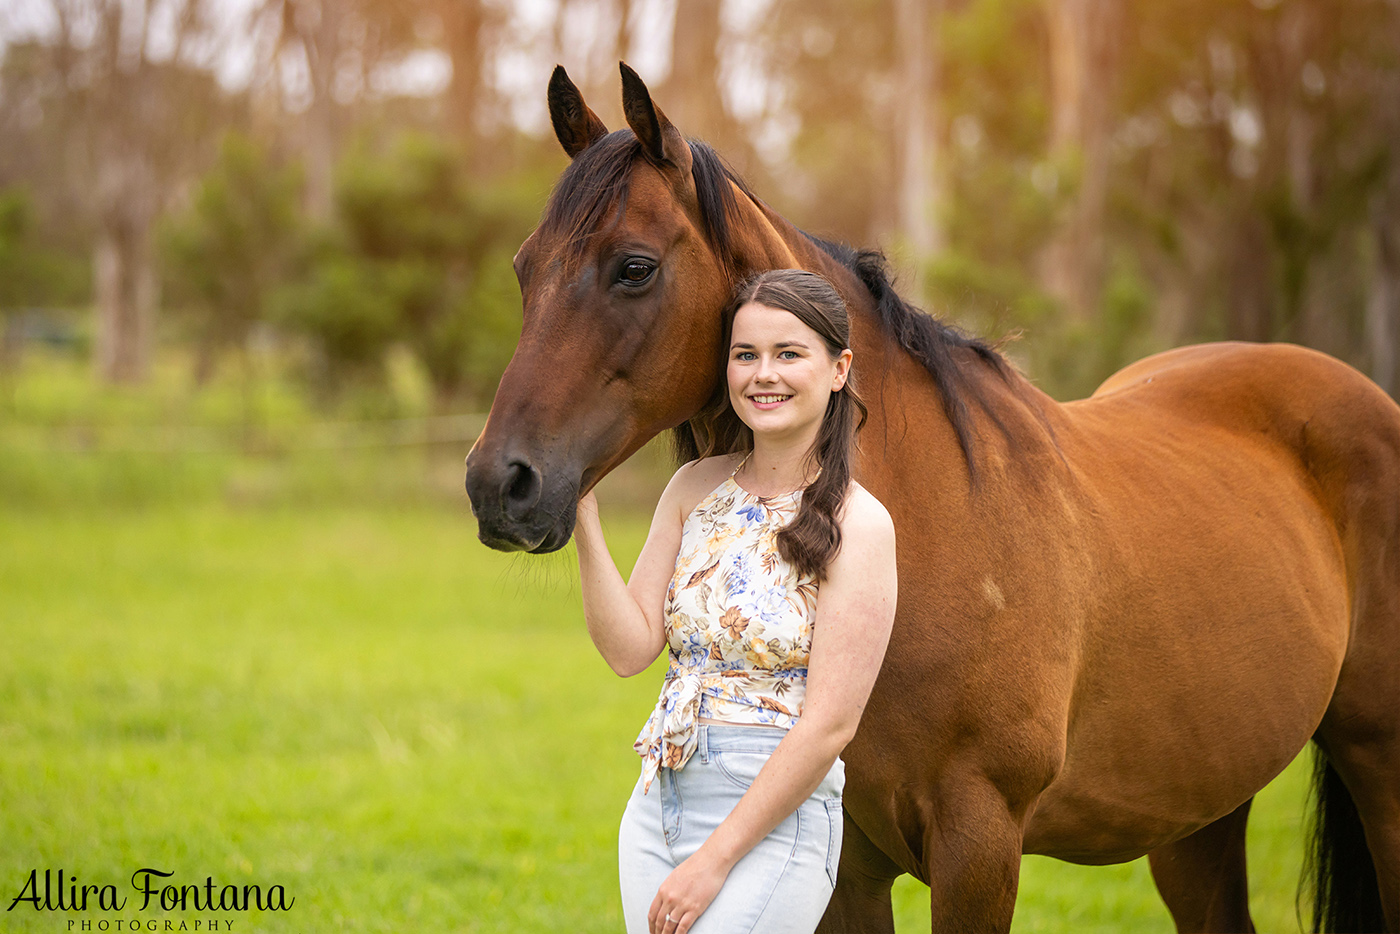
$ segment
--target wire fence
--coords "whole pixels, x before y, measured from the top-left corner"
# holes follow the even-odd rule
[[[324,421],[294,424],[201,426],[157,425],[83,425],[44,426],[13,424],[5,427],[1,436],[5,447],[35,453],[201,454],[390,449],[460,445],[464,452],[479,436],[488,418],[483,413],[393,419]]]

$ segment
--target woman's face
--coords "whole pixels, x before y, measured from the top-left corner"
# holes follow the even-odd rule
[[[750,301],[735,313],[727,366],[727,381],[731,405],[742,421],[758,435],[777,440],[814,435],[824,415],[831,393],[845,385],[852,354],[849,348],[833,359],[821,337],[792,313]]]

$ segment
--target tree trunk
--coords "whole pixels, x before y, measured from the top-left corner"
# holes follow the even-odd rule
[[[1058,169],[1070,177],[1061,180],[1072,193],[1059,226],[1040,258],[1041,277],[1046,290],[1061,300],[1072,315],[1083,320],[1092,314],[1097,304],[1104,266],[1104,234],[1112,96],[1118,67],[1118,53],[1123,15],[1117,0],[1048,0],[1052,119],[1049,155]]]
[[[1264,220],[1251,203],[1235,211],[1234,234],[1230,239],[1231,251],[1226,273],[1228,278],[1226,327],[1228,339],[1261,342],[1272,339],[1274,294],[1270,238]]]
[[[481,37],[483,18],[480,0],[450,0],[440,6],[447,48],[452,64],[452,76],[445,95],[446,122],[451,132],[460,140],[472,140],[477,134],[476,122],[481,90]]]
[[[614,37],[614,55],[619,61],[626,60],[630,54],[632,33],[631,28],[631,18],[633,14],[633,0],[617,0],[616,19],[616,31]],[[613,69],[609,68],[609,79],[613,78]]]
[[[738,138],[724,104],[718,79],[719,61],[718,52],[721,36],[720,3],[691,1],[677,3],[673,32],[671,71],[656,99],[663,103],[666,114],[685,135],[707,140],[724,152],[730,153]]]
[[[1391,158],[1382,190],[1372,199],[1372,226],[1375,243],[1375,262],[1366,309],[1367,340],[1370,346],[1370,376],[1393,398],[1400,400],[1400,163]],[[1391,154],[1400,150],[1400,78],[1393,70],[1378,70],[1374,75],[1376,100],[1382,103],[1380,126],[1382,137],[1390,142]],[[1393,42],[1400,39],[1400,0],[1390,0],[1389,36]]]
[[[153,260],[151,228],[147,225],[108,224],[99,232],[95,249],[94,270],[97,325],[95,364],[99,376],[109,383],[134,383],[144,380],[149,370],[157,293],[157,278]]]
[[[134,383],[145,379],[150,363],[158,289],[154,252],[154,227],[158,196],[154,169],[139,140],[129,138],[127,126],[108,126],[97,169],[98,179],[99,226],[94,249],[94,285],[97,325],[94,364],[99,377],[111,383]]]
[[[940,67],[938,43],[931,40],[931,33],[942,11],[942,0],[896,0],[895,20],[899,74],[895,129],[899,150],[899,168],[897,189],[899,228],[912,251],[916,271],[914,289],[924,299],[924,278],[918,271],[926,261],[940,251],[944,244],[939,215],[943,194],[941,183],[941,157],[938,136],[938,90]]]
[[[331,218],[333,211],[333,181],[335,148],[331,123],[331,110],[329,102],[318,97],[308,110],[306,125],[306,210],[311,219],[324,223]]]
[[[312,97],[303,126],[306,136],[306,210],[311,219],[323,223],[329,221],[333,212],[333,179],[336,150],[335,111],[332,96],[332,81],[340,50],[341,7],[345,0],[299,0],[295,5],[294,20],[305,55],[311,87]]]
[[[21,359],[24,341],[22,316],[18,313],[5,314],[0,311],[0,410],[12,414],[15,408],[15,382]]]
[[[1275,331],[1281,338],[1316,346],[1316,336],[1308,329],[1306,298],[1315,260],[1322,252],[1316,237],[1318,230],[1314,192],[1313,148],[1316,129],[1313,115],[1297,90],[1301,86],[1303,69],[1316,47],[1317,22],[1311,5],[1302,2],[1280,6],[1273,31],[1276,62],[1275,81],[1265,113],[1265,131],[1269,147],[1276,151],[1277,165],[1270,170],[1269,179],[1284,195],[1293,230],[1276,238],[1282,285]],[[1323,308],[1321,314],[1329,314],[1331,309]]]
[[[1393,397],[1400,398],[1400,382],[1397,378],[1397,356],[1400,352],[1400,234],[1390,217],[1378,211],[1374,227],[1376,246],[1376,260],[1366,310],[1367,337],[1371,352],[1371,375],[1377,384]]]

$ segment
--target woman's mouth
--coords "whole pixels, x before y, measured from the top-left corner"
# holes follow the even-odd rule
[[[792,397],[790,394],[785,395],[781,394],[757,394],[749,396],[750,400],[756,407],[763,410],[776,408]]]

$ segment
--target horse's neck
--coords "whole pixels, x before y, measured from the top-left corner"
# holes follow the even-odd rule
[[[882,356],[890,352],[904,353],[880,326],[870,293],[851,270],[824,250],[781,215],[762,203],[752,200],[736,186],[736,199],[740,207],[742,223],[738,224],[738,258],[746,274],[781,268],[801,268],[821,274],[834,284],[845,300],[852,316],[853,344],[860,338],[862,345],[853,347],[853,351],[879,351]]]
[[[897,483],[891,472],[913,467],[922,471],[932,464],[965,464],[964,454],[945,411],[942,396],[922,363],[916,360],[883,325],[872,294],[852,269],[827,252],[778,213],[738,192],[742,215],[739,259],[749,273],[776,268],[802,268],[825,275],[845,298],[851,317],[851,340],[860,391],[870,410],[864,437],[875,443],[862,443],[863,449],[881,452],[877,457],[865,458],[867,481]],[[1033,424],[1044,425],[1056,404],[1013,371],[1006,379],[976,357],[972,350],[953,351],[969,380],[980,381],[985,391],[980,394],[1003,429],[1020,433]],[[982,406],[968,401],[969,430],[987,436],[979,424],[993,417]],[[948,470],[949,477],[961,475],[960,469]],[[1050,437],[1036,428],[1034,435]]]

